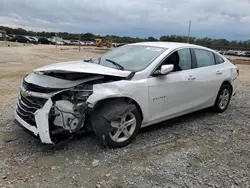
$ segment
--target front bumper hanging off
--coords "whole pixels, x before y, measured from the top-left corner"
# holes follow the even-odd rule
[[[17,110],[18,107],[16,106],[15,114],[15,118],[19,124],[20,124],[25,128],[32,132],[35,136],[39,136],[42,143],[50,144],[54,144],[53,143],[50,137],[49,128],[49,123],[48,119],[49,113],[53,103],[52,102],[49,98],[42,108],[37,110],[34,114],[36,123],[36,126],[31,125],[25,121],[18,115]]]

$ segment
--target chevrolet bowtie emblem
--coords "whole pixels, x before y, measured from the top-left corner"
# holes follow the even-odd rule
[[[23,92],[23,96],[25,97],[29,97],[30,95],[28,91],[24,91],[26,92]]]

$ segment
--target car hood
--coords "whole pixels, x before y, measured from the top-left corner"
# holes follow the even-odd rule
[[[120,77],[127,77],[131,72],[132,71],[119,70],[112,68],[106,67],[98,64],[90,63],[82,61],[72,61],[70,62],[58,63],[45,66],[34,70],[34,72],[44,72],[48,73],[52,72],[59,73],[69,72],[74,73],[72,72],[79,73],[85,73],[101,75],[106,75]]]

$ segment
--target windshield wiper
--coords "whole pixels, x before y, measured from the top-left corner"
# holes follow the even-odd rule
[[[111,63],[116,66],[119,70],[124,70],[124,67],[121,65],[112,60],[108,59],[105,60]]]

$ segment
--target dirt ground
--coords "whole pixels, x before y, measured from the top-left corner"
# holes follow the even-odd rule
[[[124,148],[112,150],[101,147],[97,142],[94,135],[90,134],[77,137],[62,144],[54,146],[40,144],[38,140],[13,123],[14,115],[14,107],[18,93],[21,79],[35,68],[48,64],[71,60],[87,59],[93,57],[99,56],[102,50],[84,49],[79,53],[77,48],[69,47],[39,46],[28,45],[30,46],[0,47],[0,155],[0,187],[35,188],[33,187],[60,188],[64,187],[74,188],[110,187],[114,188],[189,187],[228,187],[233,188],[240,187],[245,188],[250,187],[250,95],[250,65],[238,65],[240,70],[239,87],[237,94],[232,100],[228,110],[222,114],[217,114],[207,110],[188,115],[143,129],[132,144]]]

